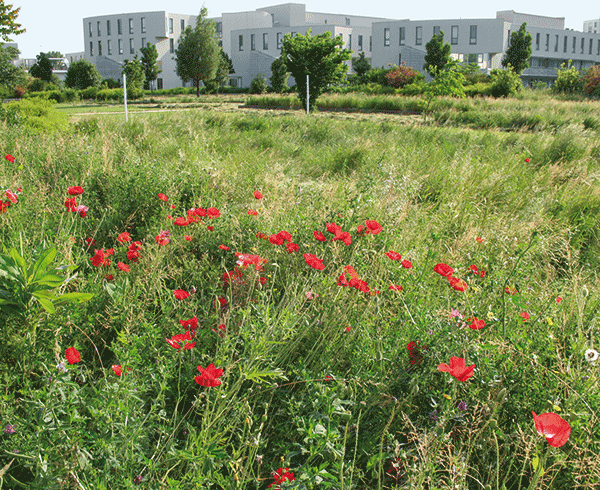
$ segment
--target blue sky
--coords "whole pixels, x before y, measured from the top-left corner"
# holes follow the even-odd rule
[[[23,58],[33,58],[41,51],[59,50],[63,53],[83,51],[83,17],[125,12],[165,10],[172,13],[197,14],[203,3],[180,0],[112,0],[90,1],[60,0],[56,3],[45,0],[4,0],[21,9],[18,20],[28,32],[12,39],[17,42]],[[468,1],[457,2],[437,0],[428,0],[417,2],[405,2],[385,0],[358,1],[306,0],[305,4],[308,11],[384,17],[413,20],[455,18],[494,18],[497,10],[514,10],[518,12],[556,17],[565,17],[565,27],[582,31],[584,20],[600,18],[600,8],[586,7],[584,2],[576,2],[567,6],[564,1],[522,0],[518,2],[500,1],[496,2]],[[226,2],[214,0],[204,0],[210,17],[220,16],[224,12],[251,11],[261,7],[287,2],[262,2],[250,0],[230,0]]]

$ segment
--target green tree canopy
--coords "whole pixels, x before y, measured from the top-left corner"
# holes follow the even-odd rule
[[[157,79],[158,75],[163,71],[158,69],[158,52],[156,46],[148,42],[145,47],[139,48],[142,55],[141,61],[145,77],[144,85],[144,89],[148,90],[152,87],[151,82]]]
[[[444,70],[451,61],[450,53],[451,51],[451,47],[448,43],[444,43],[444,32],[440,31],[438,35],[434,34],[431,39],[426,45],[427,54],[425,56],[425,63],[422,68],[428,73],[433,76],[433,74]]]
[[[518,31],[511,33],[510,44],[501,62],[502,66],[506,68],[509,64],[516,73],[521,74],[529,65],[528,60],[532,53],[532,34],[526,31],[526,23],[523,23],[520,27]]]
[[[27,72],[13,64],[13,60],[18,58],[19,54],[20,54],[18,49],[12,46],[4,46],[0,42],[0,84],[10,88],[13,88],[17,86],[27,86],[28,82],[31,78]]]
[[[7,42],[12,40],[8,37],[12,34],[17,35],[24,33],[25,29],[19,24],[15,22],[21,7],[13,9],[13,5],[5,5],[4,0],[0,0],[0,38]]]
[[[271,86],[274,91],[278,93],[282,93],[287,86],[287,82],[289,75],[287,67],[282,57],[279,57],[275,59],[271,65],[271,74],[270,80]]]
[[[123,72],[126,76],[127,90],[127,96],[132,99],[139,98],[145,81],[144,68],[142,61],[138,59],[137,53],[132,61],[126,60],[124,61]]]
[[[100,85],[101,77],[96,67],[86,60],[80,60],[71,63],[67,71],[65,81],[65,85],[70,88],[75,88],[81,90],[91,87],[96,87]]]
[[[34,77],[38,78],[47,82],[50,82],[52,77],[52,64],[47,54],[42,52],[36,57],[36,63],[30,67],[29,73]]]
[[[298,91],[298,95],[302,103],[306,105],[306,76],[309,75],[309,108],[313,107],[316,100],[328,85],[342,81],[349,67],[342,62],[351,59],[351,51],[347,49],[340,49],[343,45],[342,35],[332,38],[329,31],[313,37],[309,29],[305,36],[298,34],[292,38],[290,32],[284,36],[281,55],[285,63],[295,80]]]
[[[218,95],[219,87],[224,85],[227,79],[229,74],[234,74],[235,72],[233,65],[231,60],[225,51],[220,46],[219,51],[220,54],[219,59],[219,63],[216,72],[215,77],[212,81]]]
[[[50,51],[46,53],[46,54],[48,58],[63,58],[63,54],[59,51]]]
[[[207,82],[214,79],[216,74],[220,59],[219,48],[216,38],[215,23],[207,18],[207,9],[203,7],[197,19],[197,26],[193,29],[189,25],[182,34],[180,38],[178,47],[175,51],[176,57],[176,74],[185,81],[192,81],[197,90],[197,96],[200,96],[199,87],[200,81]]]
[[[364,50],[362,51],[357,58],[352,59],[353,68],[356,74],[361,77],[371,69],[370,62],[366,59]]]

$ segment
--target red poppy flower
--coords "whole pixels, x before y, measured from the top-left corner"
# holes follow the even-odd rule
[[[558,415],[554,413],[543,413],[538,416],[532,411],[533,416],[536,429],[538,433],[546,438],[548,443],[553,447],[562,447],[568,440],[571,433],[571,428],[568,422],[563,419]]]
[[[159,199],[165,202],[168,201],[169,198],[164,194],[163,193],[159,193],[158,196]]]
[[[260,277],[259,280],[260,285],[263,286],[267,283],[268,280],[267,277]]]
[[[556,303],[560,303],[563,299],[562,297],[557,296],[556,301]]]
[[[193,318],[186,320],[179,320],[179,322],[184,328],[193,330],[191,332],[195,331],[198,326],[198,319],[195,315]]]
[[[176,299],[181,300],[186,299],[190,295],[187,291],[179,289],[173,291],[175,298]]]
[[[325,266],[323,264],[322,260],[318,259],[315,255],[306,253],[303,256],[307,264],[311,267],[318,270],[324,270]]]
[[[167,245],[170,241],[170,232],[166,230],[162,230],[155,238],[158,245],[161,246]]]
[[[87,246],[91,246],[95,245],[95,240],[92,238],[87,238],[84,240],[87,245]]]
[[[248,209],[247,215],[248,213],[248,215],[257,216],[259,214],[258,211],[252,209]]]
[[[127,255],[128,260],[132,262],[137,262],[139,259],[139,249],[140,251],[142,247],[140,241],[136,241],[136,242],[131,243],[128,248]]]
[[[357,234],[360,236],[364,236],[364,232],[365,228],[363,225],[358,225],[357,230]]]
[[[517,289],[511,286],[506,286],[505,289],[505,293],[512,296],[513,294],[514,296],[517,292]]]
[[[351,328],[350,326],[346,326],[345,329],[346,332],[350,332]]]
[[[403,290],[402,286],[393,284],[391,285],[390,285],[388,289],[390,290],[401,291]]]
[[[468,285],[467,284],[464,280],[454,277],[449,277],[448,280],[451,287],[458,291],[464,292],[468,289]]]
[[[173,222],[174,225],[179,226],[185,226],[189,225],[189,221],[186,218],[182,217],[177,217]]]
[[[221,215],[220,211],[217,208],[213,207],[209,207],[211,208],[206,209],[206,215],[210,218],[216,218],[221,216]]]
[[[111,368],[115,374],[115,375],[120,376],[123,374],[123,369],[121,365],[111,365]],[[128,370],[124,373],[127,374],[127,371],[131,371],[130,367],[126,369]]]
[[[475,330],[479,330],[483,329],[486,325],[485,321],[480,319],[478,319],[475,317],[471,318],[473,319],[469,318],[466,320],[472,322],[468,325],[471,329]]]
[[[216,379],[223,375],[223,370],[216,368],[212,363],[205,368],[200,367],[202,366],[197,366],[198,371],[200,372],[200,376],[197,376],[194,378],[196,383],[206,387],[216,387],[221,384],[221,380]]]
[[[117,241],[121,243],[126,243],[131,242],[132,239],[131,238],[130,233],[126,232],[122,232],[124,233],[119,234],[117,238]]]
[[[114,278],[115,277],[111,274],[109,275],[107,275],[103,278],[108,281],[112,281]]]
[[[105,251],[104,249],[98,249],[94,251],[95,256],[88,260],[91,260],[93,265],[97,267],[102,266],[108,266],[111,262],[106,258],[113,253],[114,253],[114,249],[109,249]]]
[[[404,268],[408,269],[412,268],[412,264],[411,262],[407,260],[403,260],[401,263]]]
[[[68,363],[71,364],[79,363],[81,361],[81,357],[79,352],[78,352],[76,348],[72,347],[68,348],[67,348],[65,353]]]
[[[209,225],[206,227],[208,231],[213,231],[214,229],[214,227]]]
[[[257,255],[244,254],[237,252],[235,254],[238,259],[236,263],[238,266],[242,266],[245,270],[249,265],[254,265],[257,272],[263,271],[263,265],[267,263],[267,259],[265,259]]]
[[[268,239],[270,243],[271,243],[278,246],[282,245],[285,241],[283,237],[278,233],[279,234],[273,234],[269,235]]]
[[[6,190],[6,194],[7,198],[12,202],[10,203],[16,204],[18,201],[18,196],[13,192],[9,189]]]
[[[382,228],[380,224],[376,221],[372,220],[367,220],[366,223],[366,227],[368,231],[369,232],[374,235],[375,235],[379,234],[382,230]]]
[[[333,234],[336,235],[342,232],[342,227],[334,223],[326,223],[326,228],[328,232]]]
[[[423,357],[422,350],[426,348],[425,346],[420,346],[419,342],[411,341],[407,346],[408,351],[411,359],[411,365],[419,365],[423,361]]]
[[[188,235],[184,235],[184,239],[187,241],[191,241],[192,239],[192,237]]]
[[[530,317],[528,313],[526,312],[521,313],[520,315],[524,322],[530,319]]]
[[[259,200],[264,198],[261,192],[259,191],[254,191],[253,194],[254,197]]]
[[[219,245],[219,247],[221,250],[227,251],[231,249],[230,248],[223,244]]]
[[[327,239],[323,234],[321,231],[314,231],[314,237],[319,241],[325,242]]]
[[[340,240],[344,242],[344,244],[348,246],[352,244],[352,240],[351,236],[349,232],[341,232],[337,234],[336,234],[332,241]]]
[[[10,163],[14,163],[15,159],[16,158],[9,154],[7,155],[5,155],[6,161],[7,159]]]
[[[474,271],[472,272],[476,275],[480,274],[479,273],[478,269],[476,265],[471,265],[469,268],[470,271]]]
[[[434,272],[435,272],[445,277],[451,277],[453,274],[454,270],[448,265],[444,263],[439,263],[434,266]]]
[[[264,240],[268,239],[267,235],[265,235],[265,234],[261,232],[257,232],[255,236],[257,237],[255,238],[257,238],[266,239]]]
[[[227,299],[223,296],[219,296],[215,302],[215,307],[219,308],[226,308],[228,305]]]
[[[465,359],[459,357],[453,356],[450,360],[450,366],[444,363],[439,364],[438,369],[441,372],[447,372],[460,381],[463,382],[470,378],[473,374],[473,372],[476,364],[466,367]]]
[[[122,262],[118,262],[117,265],[119,269],[125,272],[130,272],[130,267]]]
[[[84,191],[82,187],[80,186],[73,186],[68,188],[68,194],[72,196],[79,195],[83,194]]]
[[[528,163],[530,162],[530,158],[525,158],[525,162]]]
[[[191,342],[192,338],[189,330],[184,334],[178,334],[172,337],[171,339],[165,338],[166,342],[172,347],[178,350],[181,348],[182,342],[186,341],[185,346],[184,344],[183,350],[190,350],[194,347],[196,342]]]
[[[77,203],[75,197],[71,197],[66,199],[64,204],[68,211],[73,212],[75,212],[77,205]]]
[[[293,243],[287,243],[286,246],[288,253],[292,253],[297,251],[299,250],[299,246],[297,244]]]
[[[391,251],[386,252],[385,255],[392,260],[399,261],[397,260],[401,260],[401,254],[398,253],[390,250]]]
[[[291,482],[295,480],[295,478],[292,472],[289,472],[289,468],[279,468],[274,475],[275,481],[268,486],[268,488],[272,488],[275,486],[276,489],[279,489],[281,484],[287,481]]]
[[[482,243],[483,242],[483,238],[481,237],[477,237],[476,240],[478,243]]]

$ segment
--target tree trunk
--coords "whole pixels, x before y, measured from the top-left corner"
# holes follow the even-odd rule
[[[195,82],[197,90],[197,96],[199,99],[200,93],[199,80],[196,80]]]

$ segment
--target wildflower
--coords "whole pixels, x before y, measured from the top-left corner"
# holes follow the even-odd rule
[[[109,275],[105,275],[104,279],[108,281],[112,281],[114,278],[115,277],[111,274]]]
[[[140,475],[139,475],[135,477],[133,481],[135,485],[136,484],[140,484],[143,480],[143,477]]]
[[[186,342],[183,348],[185,350],[190,350],[194,347],[196,342],[191,342],[192,338],[189,330],[184,334],[178,334],[172,337],[171,339],[165,338],[166,342],[172,347],[178,350],[181,348],[180,343],[184,341],[190,341]]]
[[[449,277],[448,280],[451,287],[458,291],[462,291],[463,292],[467,290],[468,286],[464,280],[457,278],[453,277]]]
[[[115,374],[115,375],[120,377],[123,373],[123,369],[121,365],[111,365],[111,368]],[[127,371],[131,371],[130,367],[126,369],[128,370],[124,373],[127,374]]]
[[[15,159],[16,158],[9,154],[7,154],[6,156],[5,154],[5,159],[11,163],[14,163]]]
[[[435,272],[445,277],[451,277],[454,271],[450,266],[444,263],[439,263],[434,266],[434,272]]]
[[[323,265],[323,261],[317,258],[315,255],[306,253],[303,256],[305,260],[306,263],[311,267],[318,270],[324,270],[325,266]]]
[[[253,192],[253,196],[258,200],[263,199],[263,196],[261,192],[257,190]]]
[[[281,484],[282,483],[287,481],[290,482],[295,480],[293,473],[289,472],[289,468],[278,468],[274,475],[275,481],[268,486],[268,488],[274,488],[279,489]]]
[[[468,405],[467,404],[465,401],[462,401],[458,403],[458,410],[462,412],[466,412],[467,410]]]
[[[408,269],[412,268],[412,263],[408,260],[403,260],[401,263],[404,268]]]
[[[265,240],[269,238],[265,235],[265,234],[261,232],[257,232],[255,236],[257,237],[255,238],[258,238],[265,239]]]
[[[248,209],[247,213],[248,215],[257,216],[259,214],[257,210],[249,209]]]
[[[110,265],[110,261],[106,258],[110,255],[114,253],[114,249],[109,249],[105,251],[104,249],[96,249],[94,252],[94,257],[88,259],[92,262],[92,265],[97,267],[102,266],[106,266]]]
[[[69,187],[67,193],[72,196],[79,195],[83,194],[84,191],[82,187],[78,186],[71,186],[73,187]]]
[[[192,237],[188,235],[184,235],[184,239],[187,241],[191,241],[192,239]]]
[[[389,250],[391,251],[386,252],[385,255],[392,260],[399,261],[397,260],[401,260],[401,256],[399,253]]]
[[[256,271],[260,272],[264,270],[262,266],[267,263],[267,259],[265,259],[257,255],[245,254],[240,253],[235,251],[235,254],[238,259],[235,263],[239,266],[241,266],[245,269],[250,265],[254,265],[256,270]]]
[[[15,433],[15,431],[14,427],[9,424],[7,424],[4,429],[4,433],[8,435],[11,435]]]
[[[135,242],[131,243],[128,248],[127,255],[128,260],[132,262],[137,262],[139,259],[139,250],[142,248],[140,240]]]
[[[75,197],[71,197],[66,199],[64,204],[67,209],[67,211],[74,212],[75,212],[77,204]]]
[[[95,240],[92,238],[86,238],[84,241],[88,247],[91,246],[95,245]]]
[[[194,332],[198,326],[198,319],[195,315],[193,318],[186,320],[179,320],[179,322],[183,327],[187,329],[191,329],[192,332]]]
[[[221,215],[220,211],[217,208],[211,207],[207,209],[206,210],[206,215],[210,218],[216,218],[221,216]]]
[[[453,318],[455,318],[457,317],[461,319],[463,318],[463,316],[458,310],[454,309],[453,308],[450,312],[450,316]]]
[[[223,296],[219,296],[215,302],[215,307],[218,308],[226,308],[228,305],[227,299]]]
[[[517,289],[511,286],[506,286],[505,289],[505,293],[512,296],[513,294],[514,296],[517,292]]]
[[[186,299],[190,295],[187,291],[179,289],[178,290],[174,290],[173,292],[176,299],[181,300]]]
[[[525,158],[525,162],[528,163],[530,162],[530,158]]]
[[[171,233],[167,230],[161,230],[159,234],[155,238],[158,245],[161,246],[167,245],[170,241]]]
[[[79,352],[78,352],[76,348],[72,347],[66,349],[65,353],[68,363],[71,364],[79,363],[81,361],[81,357]]]
[[[59,372],[65,373],[67,370],[64,363],[62,362],[56,366],[56,367]]]
[[[367,220],[366,223],[367,233],[371,233],[371,234],[375,235],[379,234],[382,230],[382,228],[380,224],[376,221],[372,220]]]
[[[530,317],[528,313],[526,312],[522,312],[520,315],[524,322],[530,319]]]
[[[186,218],[182,217],[177,217],[173,222],[174,225],[179,226],[186,226],[190,224],[190,223]]]
[[[437,411],[437,409],[434,409],[429,415],[431,420],[436,421],[438,420]]]
[[[325,242],[327,239],[323,234],[321,231],[314,231],[314,237],[319,241]]]
[[[81,217],[85,217],[89,209],[87,206],[83,205],[79,204],[81,205],[76,206],[74,211],[78,213]]]
[[[209,225],[206,227],[208,231],[213,231],[214,229],[214,227]]]
[[[285,240],[279,233],[277,234],[273,234],[269,235],[268,239],[271,244],[278,246],[282,245],[285,241]]]
[[[402,291],[402,286],[393,284],[391,284],[388,289],[391,290],[398,291]]]
[[[563,299],[562,297],[558,296],[556,298],[556,302],[557,304],[561,302]]]
[[[220,244],[218,248],[222,250],[226,251],[230,250],[230,248],[223,244]]]
[[[299,250],[299,246],[297,244],[293,243],[287,243],[286,246],[288,253],[292,253],[297,251]]]
[[[570,425],[558,415],[554,413],[543,413],[538,416],[532,411],[533,416],[536,429],[538,433],[546,438],[549,444],[553,447],[561,447],[568,441],[571,431]]]
[[[117,238],[117,241],[121,243],[127,243],[132,241],[130,233],[126,232],[122,232],[124,233],[119,234]]]
[[[311,292],[306,292],[305,294],[307,299],[312,300],[313,300],[320,296],[319,295],[315,293]]]
[[[345,329],[346,332],[350,332],[351,328],[350,326],[346,326]]]
[[[348,246],[352,244],[352,240],[351,236],[349,232],[341,232],[337,234],[336,234],[332,241],[335,241],[340,240],[344,242],[344,244]]]
[[[18,198],[16,194],[9,189],[6,190],[6,195],[9,200],[12,204],[16,204],[18,202]]]
[[[417,364],[417,365],[421,364],[422,360],[423,360],[422,349],[425,349],[425,346],[420,346],[419,342],[411,341],[407,346],[408,351],[411,359],[410,363],[413,365]]]
[[[219,332],[218,330],[213,328],[212,331],[219,334],[223,338],[226,332],[226,326],[225,324],[221,324],[218,326]]]
[[[589,362],[594,362],[599,358],[599,354],[596,350],[592,349],[588,349],[585,353],[585,360]]]
[[[207,368],[203,368],[200,366],[196,366],[201,375],[195,377],[195,382],[203,386],[208,387],[216,387],[221,384],[221,380],[216,379],[221,377],[223,373],[222,369],[215,368],[214,364],[211,363]]]
[[[463,382],[469,379],[473,374],[475,364],[474,364],[466,368],[466,363],[464,358],[453,356],[450,360],[450,366],[444,363],[439,364],[438,369],[441,372],[447,372],[460,381]]]
[[[476,239],[477,243],[481,243],[483,242],[483,238],[481,237],[477,237]]]
[[[470,321],[472,322],[468,325],[471,329],[475,330],[479,330],[483,329],[486,325],[485,321],[481,319],[477,319],[476,317],[471,318],[467,319],[467,322]]]
[[[158,196],[159,199],[165,202],[168,201],[169,198],[164,194],[163,193],[159,193]]]

